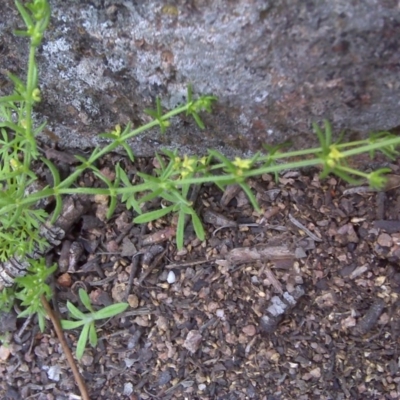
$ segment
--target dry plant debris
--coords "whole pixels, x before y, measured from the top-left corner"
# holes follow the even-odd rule
[[[399,341],[400,327],[400,269],[400,192],[398,187],[391,187],[385,192],[376,192],[344,185],[335,177],[320,181],[316,170],[303,172],[287,172],[277,184],[271,176],[266,175],[250,184],[262,208],[262,214],[255,213],[243,193],[234,186],[222,193],[212,186],[203,187],[197,197],[197,206],[207,227],[207,239],[201,243],[188,226],[186,230],[184,250],[177,251],[174,241],[174,221],[166,217],[145,226],[132,226],[132,215],[122,208],[110,222],[105,219],[107,202],[100,198],[93,199],[87,213],[55,250],[53,256],[60,266],[60,274],[56,276],[56,306],[64,314],[66,300],[76,302],[79,286],[88,290],[93,305],[106,306],[113,302],[128,301],[130,307],[123,315],[100,328],[98,348],[87,348],[79,366],[90,390],[90,396],[99,400],[120,399],[266,399],[400,399]],[[36,330],[34,321],[17,321],[14,312],[0,316],[1,330],[12,332],[0,348],[0,398],[5,399],[33,398],[65,400],[78,398],[74,381],[54,332],[50,328],[42,334]],[[78,332],[68,331],[67,340],[74,350],[78,337]],[[110,154],[100,167],[104,170],[115,162]],[[393,176],[399,173],[399,165],[392,164]],[[82,178],[97,185],[93,177],[89,175]],[[142,167],[147,168],[146,160],[140,160]]]

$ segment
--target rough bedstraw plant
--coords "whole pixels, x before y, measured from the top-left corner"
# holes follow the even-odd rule
[[[35,0],[24,5],[17,0],[16,4],[27,29],[14,32],[19,36],[24,36],[30,39],[27,76],[26,81],[9,72],[8,76],[14,85],[13,93],[0,99],[0,265],[11,257],[22,258],[27,254],[40,253],[46,246],[46,242],[39,232],[40,225],[44,223],[48,216],[46,212],[37,206],[40,200],[53,196],[55,200],[55,209],[52,216],[52,222],[58,217],[62,207],[62,196],[66,194],[107,194],[110,199],[108,216],[111,217],[117,203],[117,196],[121,196],[130,206],[135,205],[134,209],[140,213],[140,206],[134,202],[134,196],[129,196],[130,189],[124,190],[120,185],[121,179],[128,183],[128,179],[119,164],[116,169],[117,177],[113,183],[100,173],[95,164],[102,156],[113,151],[120,146],[125,149],[130,160],[134,159],[133,153],[127,143],[131,138],[159,125],[163,133],[173,117],[181,113],[192,116],[200,126],[204,127],[199,115],[201,111],[211,111],[211,105],[216,99],[212,96],[203,96],[195,100],[189,87],[186,104],[166,113],[162,111],[160,100],[156,99],[156,110],[145,110],[154,120],[136,129],[128,125],[123,130],[118,126],[111,132],[100,136],[110,141],[103,149],[95,148],[89,158],[77,157],[81,163],[67,179],[61,180],[58,170],[52,162],[40,156],[37,148],[36,137],[45,127],[45,122],[36,128],[33,127],[32,113],[34,104],[39,101],[41,96],[38,84],[38,70],[35,57],[35,53],[42,39],[50,17],[50,10],[47,0]],[[47,277],[55,271],[55,267],[46,268],[44,257],[36,260],[32,259],[26,275],[15,280],[15,288],[6,288],[2,290],[0,298],[0,309],[6,310],[11,308],[14,298],[18,298],[25,309],[18,316],[37,314],[40,328],[44,329],[45,311],[40,301],[42,294],[48,300],[51,296],[51,289],[46,283]],[[79,352],[85,346],[88,333],[92,345],[95,341],[96,333],[92,319],[101,319],[119,312],[127,305],[115,305],[118,307],[101,309],[85,317],[82,323],[73,322],[72,326],[85,325],[79,342]],[[34,160],[40,160],[46,165],[53,177],[53,185],[35,191],[34,186],[38,179],[31,167]],[[87,169],[104,182],[106,189],[77,188],[73,186],[78,177]],[[153,183],[145,182],[133,192],[142,192],[151,189]],[[75,311],[74,316],[84,316]],[[82,301],[87,306],[88,302]]]
[[[37,179],[31,168],[32,161],[38,158],[39,154],[37,148],[35,137],[43,128],[44,123],[34,130],[32,120],[32,111],[34,104],[40,100],[40,92],[38,88],[38,71],[35,58],[35,52],[41,41],[50,17],[50,9],[47,1],[35,1],[24,6],[18,0],[15,3],[26,25],[26,31],[15,31],[16,35],[30,37],[27,78],[25,82],[15,75],[9,72],[8,76],[14,84],[14,91],[11,95],[0,98],[0,125],[1,129],[0,144],[0,210],[8,206],[8,210],[0,214],[0,262],[4,262],[13,254],[21,255],[33,250],[35,243],[41,248],[45,245],[43,239],[37,234],[39,225],[45,220],[46,214],[43,210],[37,209],[33,210],[29,207],[18,207],[19,201],[24,198],[27,190]]]
[[[199,239],[203,240],[205,236],[201,221],[196,212],[191,195],[194,186],[204,183],[214,183],[222,189],[230,184],[238,184],[248,196],[254,208],[259,209],[255,197],[247,182],[248,178],[267,173],[278,175],[283,170],[300,168],[322,164],[322,177],[332,173],[349,182],[357,182],[364,178],[374,187],[381,187],[385,181],[386,168],[367,173],[349,167],[346,161],[349,157],[366,152],[373,156],[378,149],[392,159],[398,155],[397,147],[400,143],[400,138],[386,132],[376,134],[367,139],[349,143],[333,142],[331,125],[325,121],[324,131],[315,124],[314,129],[320,143],[319,147],[294,151],[283,151],[284,146],[265,146],[265,151],[258,153],[249,159],[236,158],[232,161],[216,150],[210,150],[207,157],[181,156],[176,152],[165,151],[163,156],[156,154],[158,165],[152,175],[139,173],[141,183],[133,184],[121,166],[116,164],[116,179],[112,182],[102,175],[95,165],[101,157],[121,147],[125,150],[130,160],[135,159],[127,140],[158,126],[163,134],[167,129],[171,119],[181,113],[192,116],[200,128],[205,128],[199,114],[204,111],[210,112],[216,97],[204,96],[194,99],[189,85],[186,104],[167,112],[163,112],[160,100],[156,100],[156,110],[145,110],[154,120],[138,128],[133,129],[129,123],[123,130],[119,125],[114,131],[100,135],[109,141],[103,148],[97,147],[88,158],[76,156],[80,163],[66,179],[62,180],[55,165],[45,158],[41,157],[37,149],[36,137],[44,127],[44,123],[34,129],[32,118],[32,109],[41,96],[38,84],[38,70],[35,58],[36,49],[40,44],[50,17],[50,10],[47,0],[35,0],[24,5],[16,0],[16,5],[26,25],[26,30],[15,32],[30,39],[27,76],[24,80],[12,74],[8,74],[14,85],[13,94],[0,98],[0,262],[14,255],[22,256],[36,247],[40,249],[46,244],[39,233],[39,227],[47,218],[46,212],[37,206],[39,201],[51,197],[55,199],[55,209],[52,216],[53,222],[58,216],[62,206],[63,196],[72,194],[105,195],[109,196],[108,218],[112,215],[119,199],[136,213],[134,223],[144,223],[152,221],[171,213],[177,213],[176,239],[178,248],[183,248],[185,221],[189,216]],[[25,278],[17,280],[18,288],[14,295],[27,305],[29,296],[35,296],[29,290],[44,264],[44,259],[32,263],[31,271]],[[42,161],[52,174],[53,184],[36,191],[30,190],[38,178],[32,170],[32,163],[35,159]],[[90,171],[105,184],[103,188],[74,187],[77,178],[86,170]],[[162,209],[143,212],[144,204],[156,198],[163,199]],[[82,318],[86,337],[95,338],[89,317]],[[37,281],[42,291],[48,295],[44,277]],[[26,314],[33,312],[41,313],[39,304],[37,310],[28,307]],[[0,298],[4,305],[8,299]],[[75,316],[85,316],[75,312]]]
[[[44,295],[48,301],[52,296],[52,292],[50,287],[46,282],[47,279],[57,268],[56,264],[50,267],[47,267],[43,259],[32,260],[31,265],[28,269],[28,274],[24,276],[16,278],[17,289],[15,293],[15,298],[19,299],[21,303],[19,304],[25,309],[19,313],[18,317],[25,317],[33,314],[37,314],[40,329],[43,333],[45,326],[45,321],[46,313],[41,302],[41,296]]]
[[[34,103],[40,101],[40,91],[38,87],[38,71],[35,58],[35,52],[41,41],[50,16],[50,10],[47,0],[35,0],[23,6],[18,0],[16,4],[26,25],[26,31],[16,31],[17,35],[30,37],[30,46],[27,77],[26,81],[12,74],[8,74],[14,85],[14,91],[11,95],[0,97],[0,181],[1,185],[0,196],[0,262],[4,262],[12,256],[28,254],[37,246],[39,250],[45,246],[45,241],[38,233],[39,227],[47,218],[46,211],[35,206],[41,200],[51,197],[55,198],[55,209],[52,215],[53,222],[58,216],[62,207],[62,196],[68,194],[104,194],[110,197],[108,217],[112,216],[119,195],[132,206],[135,201],[129,197],[130,192],[135,193],[150,190],[153,184],[146,182],[132,189],[119,187],[121,179],[127,179],[119,165],[117,167],[117,179],[113,182],[104,177],[95,166],[97,160],[121,146],[125,149],[130,160],[133,161],[134,156],[128,144],[129,139],[157,126],[163,131],[169,126],[170,119],[179,114],[184,113],[193,117],[200,126],[204,126],[198,114],[203,111],[211,111],[211,105],[217,99],[212,96],[203,96],[194,100],[189,86],[186,104],[166,113],[162,111],[160,100],[156,99],[156,110],[145,110],[154,120],[134,130],[129,123],[122,131],[119,125],[113,132],[100,135],[103,139],[108,139],[109,143],[102,148],[96,147],[88,159],[76,156],[81,163],[66,179],[61,180],[58,170],[53,163],[40,155],[37,149],[36,136],[45,128],[45,122],[33,130],[32,111]],[[40,160],[47,166],[53,177],[53,185],[37,191],[31,190],[38,178],[31,168],[33,160]],[[87,169],[105,183],[106,188],[83,188],[73,187],[78,177]],[[140,213],[140,207],[136,203],[135,210]]]
[[[61,322],[62,329],[75,329],[82,326],[82,330],[79,337],[77,345],[76,356],[78,359],[82,358],[88,340],[92,347],[97,346],[98,339],[96,330],[95,321],[98,320],[110,318],[124,312],[129,305],[126,303],[121,303],[113,304],[96,311],[92,307],[89,296],[83,289],[79,289],[79,297],[82,303],[89,312],[90,313],[83,313],[71,303],[67,300],[67,307],[71,315],[77,321],[63,320]]]
[[[330,174],[334,174],[346,181],[353,184],[362,183],[365,179],[372,188],[378,189],[383,187],[386,181],[385,174],[390,172],[390,168],[383,168],[367,173],[348,166],[347,159],[352,156],[363,153],[368,153],[373,157],[377,149],[381,151],[392,161],[399,153],[396,148],[400,143],[400,138],[388,132],[382,132],[372,135],[367,139],[348,143],[332,142],[332,129],[329,121],[324,121],[324,132],[314,123],[314,129],[320,142],[320,147],[295,151],[281,152],[287,144],[272,146],[265,146],[266,153],[258,153],[249,159],[236,158],[232,161],[216,150],[209,150],[209,156],[201,158],[185,155],[183,160],[177,156],[177,153],[165,152],[169,159],[168,165],[157,155],[161,167],[155,170],[156,177],[140,174],[145,183],[151,183],[150,193],[138,201],[134,199],[134,187],[128,197],[132,203],[133,208],[137,207],[138,216],[133,221],[137,223],[141,223],[153,221],[171,212],[179,212],[176,237],[178,248],[183,247],[184,229],[184,215],[190,215],[196,233],[199,239],[204,240],[204,231],[201,222],[188,198],[190,187],[204,183],[214,183],[222,189],[231,184],[238,184],[246,194],[255,210],[259,210],[256,199],[250,187],[246,182],[248,178],[272,172],[277,178],[279,172],[289,169],[295,169],[318,165],[322,165],[321,179]],[[160,209],[141,214],[139,203],[147,201],[156,197],[160,197],[166,200],[170,205]],[[125,175],[121,182],[130,187]],[[300,159],[300,161],[290,161]]]

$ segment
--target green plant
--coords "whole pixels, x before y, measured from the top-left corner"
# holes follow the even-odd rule
[[[7,331],[2,334],[0,334],[0,343],[5,347],[9,347],[12,339],[12,333]]]
[[[164,151],[167,157],[167,161],[157,153],[156,156],[159,167],[154,170],[156,176],[140,173],[138,174],[149,187],[148,193],[135,203],[143,204],[155,198],[160,198],[164,200],[169,204],[163,208],[142,214],[139,206],[135,208],[139,215],[133,221],[139,224],[149,222],[160,218],[172,212],[177,213],[178,217],[176,232],[176,239],[178,248],[183,248],[184,235],[185,217],[188,216],[192,222],[195,231],[197,236],[200,240],[204,240],[205,234],[203,226],[194,208],[193,202],[189,198],[190,183],[184,184],[180,184],[179,179],[184,178],[189,178],[202,173],[206,173],[208,162],[207,158],[200,159],[195,156],[180,158],[176,152]],[[130,185],[123,171],[119,169],[119,172],[123,177],[122,181],[127,188]],[[128,202],[132,200],[132,195]]]
[[[9,312],[11,309],[14,303],[15,295],[14,290],[11,288],[4,288],[0,293],[0,310],[2,311]]]
[[[41,41],[50,17],[50,10],[47,0],[36,0],[23,6],[18,0],[15,3],[26,25],[26,30],[15,31],[16,35],[30,37],[27,78],[25,82],[11,72],[7,74],[15,86],[12,95],[0,97],[0,126],[1,130],[0,147],[0,209],[9,206],[9,210],[0,215],[0,262],[9,258],[11,254],[21,255],[32,251],[36,243],[40,249],[44,244],[44,240],[37,234],[39,225],[43,222],[46,216],[45,212],[39,209],[33,210],[18,205],[19,201],[24,197],[27,190],[36,180],[36,176],[31,170],[32,161],[38,158],[38,152],[35,137],[43,128],[44,123],[34,130],[32,120],[32,111],[34,104],[40,100],[40,91],[38,87],[38,70],[35,58],[35,52]]]
[[[16,31],[18,35],[30,38],[27,76],[24,80],[13,74],[8,74],[15,87],[13,93],[0,99],[0,262],[15,256],[20,257],[45,248],[46,242],[38,229],[48,216],[38,205],[40,200],[51,197],[55,199],[55,209],[52,216],[52,222],[57,218],[62,207],[63,196],[72,194],[105,195],[109,196],[108,218],[112,215],[119,199],[137,214],[133,221],[137,223],[147,223],[171,213],[177,213],[176,239],[178,248],[183,248],[185,222],[189,218],[200,241],[205,238],[205,233],[191,196],[194,186],[204,183],[214,183],[222,189],[230,184],[238,184],[248,196],[254,208],[259,209],[255,197],[247,182],[248,178],[267,173],[278,175],[283,170],[322,165],[322,176],[332,173],[349,182],[358,182],[364,178],[374,187],[381,187],[385,181],[386,168],[367,173],[348,166],[347,159],[357,154],[368,153],[373,157],[376,151],[381,151],[390,158],[397,156],[400,138],[387,132],[381,132],[371,135],[368,139],[347,143],[332,140],[332,128],[326,120],[323,129],[314,124],[314,129],[320,143],[319,147],[294,151],[284,151],[287,145],[265,146],[263,151],[248,159],[236,158],[232,161],[216,150],[209,150],[207,157],[180,155],[176,152],[165,151],[163,155],[156,154],[158,166],[152,174],[139,173],[140,183],[133,184],[121,166],[116,165],[116,179],[112,182],[96,168],[97,161],[104,155],[122,147],[130,160],[134,161],[134,155],[128,143],[130,139],[154,127],[160,127],[162,133],[166,132],[172,118],[183,112],[192,117],[200,128],[205,128],[200,116],[201,112],[210,112],[213,104],[217,99],[213,96],[204,96],[194,99],[191,86],[188,87],[186,104],[164,113],[160,102],[157,98],[155,110],[145,110],[154,120],[134,130],[129,123],[123,130],[118,124],[113,131],[100,135],[109,142],[102,148],[96,147],[88,158],[75,156],[80,163],[67,178],[62,180],[55,164],[40,155],[37,149],[36,136],[44,129],[44,123],[34,129],[32,119],[32,108],[41,99],[38,84],[38,70],[35,58],[36,49],[40,44],[50,17],[50,10],[47,0],[34,0],[24,5],[16,1],[17,7],[26,25],[26,31]],[[37,177],[32,168],[33,161],[41,161],[52,174],[53,184],[41,189],[33,190]],[[24,302],[29,293],[29,280],[35,280],[36,273],[42,273],[42,264],[32,261],[31,271],[25,280],[16,280],[22,290],[15,296]],[[76,181],[85,170],[89,170],[104,183],[102,188],[75,187]],[[143,206],[151,200],[162,199],[161,208],[143,212]],[[7,292],[2,302],[8,307],[7,298],[12,292]],[[27,313],[39,311],[31,307]],[[41,293],[49,294],[45,286]],[[43,326],[43,314],[40,320]]]
[[[129,158],[133,161],[134,156],[127,143],[129,139],[157,126],[163,131],[168,127],[170,119],[182,112],[192,116],[200,126],[204,126],[199,115],[202,110],[209,111],[216,98],[212,96],[203,96],[196,100],[193,99],[191,88],[188,88],[188,99],[186,104],[163,114],[159,98],[156,102],[156,110],[145,110],[154,120],[136,129],[132,129],[129,123],[122,132],[120,126],[110,133],[101,134],[101,137],[110,141],[104,148],[95,148],[88,159],[76,156],[81,163],[69,177],[62,181],[55,165],[49,160],[40,156],[37,150],[36,137],[45,127],[45,122],[34,130],[32,124],[32,110],[34,103],[40,101],[40,91],[38,87],[38,70],[35,58],[35,52],[41,41],[50,17],[50,10],[47,0],[35,0],[25,5],[15,1],[26,25],[26,31],[16,31],[17,35],[30,37],[30,45],[27,77],[25,81],[13,74],[7,74],[14,84],[14,91],[11,95],[0,97],[0,223],[0,263],[15,255],[20,256],[31,253],[35,249],[43,249],[47,242],[38,234],[40,225],[47,219],[46,211],[34,206],[42,199],[54,197],[56,205],[52,217],[53,222],[58,216],[62,207],[62,196],[68,194],[107,194],[110,198],[108,217],[112,215],[117,203],[117,196],[122,195],[131,205],[135,202],[119,186],[121,173],[113,183],[102,175],[95,166],[98,159],[121,146],[126,150]],[[33,160],[40,160],[47,166],[53,177],[53,185],[37,191],[31,190],[37,180],[37,175],[31,170]],[[105,183],[106,188],[77,188],[73,186],[78,177],[88,168]],[[133,193],[146,190],[151,186],[144,184],[138,186]],[[140,207],[136,205],[135,210],[140,212]],[[121,170],[117,165],[117,171]]]
[[[374,188],[381,188],[386,182],[385,174],[391,171],[387,168],[383,168],[367,173],[348,166],[347,159],[357,154],[370,153],[373,157],[375,150],[380,150],[392,160],[399,154],[397,147],[400,143],[400,138],[388,132],[382,132],[372,135],[368,139],[347,143],[336,142],[332,144],[332,129],[329,121],[324,121],[324,132],[314,123],[314,129],[320,142],[320,147],[302,150],[283,152],[283,148],[288,146],[288,142],[281,145],[263,147],[268,151],[264,153],[258,153],[248,160],[237,157],[232,161],[216,150],[209,150],[209,155],[200,159],[195,156],[184,156],[183,160],[175,153],[165,152],[168,162],[157,154],[157,159],[160,167],[155,170],[155,176],[139,174],[145,182],[141,189],[149,193],[137,200],[134,194],[140,186],[133,187],[128,181],[122,170],[118,171],[122,182],[129,191],[123,195],[122,201],[127,201],[127,205],[135,209],[139,215],[133,221],[137,223],[143,223],[152,221],[172,212],[178,212],[177,231],[176,235],[178,248],[183,247],[184,225],[184,219],[186,215],[190,216],[198,238],[203,241],[204,235],[204,230],[193,206],[188,198],[189,191],[192,186],[204,183],[214,183],[222,189],[231,184],[238,184],[246,194],[255,210],[260,210],[255,197],[247,182],[248,178],[268,173],[273,173],[277,179],[279,172],[289,169],[295,169],[320,165],[324,166],[320,177],[325,177],[329,174],[334,174],[346,181],[354,184],[359,183],[364,179]],[[167,204],[162,208],[141,214],[140,204],[157,197],[167,200]]]
[[[83,326],[82,330],[79,337],[77,345],[76,356],[79,360],[82,357],[88,341],[89,339],[91,346],[95,347],[98,341],[95,323],[96,320],[99,320],[113,317],[125,311],[128,306],[128,303],[116,303],[99,310],[95,311],[92,306],[88,294],[83,289],[79,289],[79,297],[82,303],[89,312],[90,313],[83,313],[78,308],[68,301],[67,303],[67,307],[70,312],[72,317],[78,321],[61,320],[61,325],[63,329],[74,329]]]
[[[41,302],[41,296],[44,295],[48,301],[52,296],[52,290],[46,282],[47,278],[57,269],[57,266],[47,267],[43,258],[36,260],[32,260],[27,272],[29,273],[22,277],[16,278],[17,289],[15,293],[15,298],[19,299],[24,309],[17,317],[23,317],[34,314],[37,314],[40,329],[43,333],[45,326],[45,321],[46,313]]]

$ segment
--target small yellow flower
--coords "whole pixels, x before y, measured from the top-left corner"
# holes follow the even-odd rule
[[[173,165],[174,170],[179,170],[181,165],[181,161],[180,157],[175,157],[174,160],[174,167]]]
[[[187,177],[192,173],[195,171],[196,164],[197,162],[197,158],[195,157],[189,157],[186,155],[185,155],[181,165],[181,178],[183,179]]]
[[[122,125],[118,124],[114,126],[116,127],[115,128],[111,133],[113,136],[120,137],[121,135],[121,126]]]
[[[238,157],[236,157],[234,161],[232,163],[241,170],[246,170],[250,168],[251,166],[251,160],[246,159],[242,159]]]
[[[193,172],[194,170],[194,166],[196,163],[196,158],[190,158],[186,155],[185,154],[184,159],[182,165],[182,167],[190,172]]]
[[[331,145],[329,154],[327,158],[327,163],[329,167],[334,168],[337,164],[340,159],[344,157],[343,155],[338,149],[335,145]]]
[[[207,162],[207,157],[205,156],[203,157],[199,160],[200,163],[205,166]]]
[[[189,171],[185,170],[184,169],[181,173],[181,177],[182,179],[186,178],[189,174]]]
[[[37,88],[35,88],[32,92],[32,99],[36,102],[40,102],[41,100],[41,93],[39,89]]]
[[[11,159],[10,162],[11,167],[14,171],[18,169],[21,165],[21,163],[15,159]]]

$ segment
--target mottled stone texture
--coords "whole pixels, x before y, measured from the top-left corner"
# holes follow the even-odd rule
[[[115,124],[131,121],[136,125],[148,120],[142,109],[152,105],[156,96],[161,96],[165,107],[170,108],[181,102],[185,95],[186,85],[191,82],[196,93],[214,94],[220,99],[214,115],[204,117],[208,128],[202,133],[185,117],[178,117],[165,137],[154,131],[134,141],[133,147],[137,154],[147,155],[164,146],[203,154],[206,148],[215,148],[226,153],[260,150],[262,143],[277,143],[291,137],[299,147],[315,143],[310,127],[311,122],[329,118],[338,130],[345,128],[355,134],[380,129],[389,129],[400,125],[400,79],[400,7],[395,0],[199,0],[95,1],[51,0],[53,15],[46,39],[38,56],[43,94],[43,101],[37,110],[39,119],[47,118],[51,131],[59,137],[60,145],[74,147],[95,145],[97,134],[113,128]],[[11,0],[3,0],[0,27],[1,72],[7,69],[22,73],[26,56],[26,40],[12,37],[12,28],[22,26]],[[11,90],[2,75],[0,82],[3,93]]]

